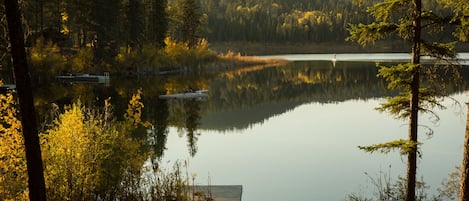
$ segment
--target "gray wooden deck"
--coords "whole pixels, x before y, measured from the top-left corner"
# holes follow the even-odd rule
[[[200,186],[193,186],[190,190],[196,194],[194,201],[206,201],[210,200],[217,201],[241,201],[242,199],[242,186],[240,185],[220,185],[202,186],[198,185]]]

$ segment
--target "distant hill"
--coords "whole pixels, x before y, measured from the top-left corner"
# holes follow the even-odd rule
[[[238,0],[200,0],[200,10],[205,13],[206,27],[203,31],[203,36],[212,42],[224,42],[228,41],[243,42],[277,42],[300,43],[338,42],[343,43],[348,34],[347,29],[348,24],[361,22],[365,23],[373,20],[366,12],[366,8],[362,6],[354,5],[351,0]],[[448,12],[439,7],[435,0],[432,0],[424,2],[426,8],[441,13]],[[450,29],[445,35],[450,36]]]

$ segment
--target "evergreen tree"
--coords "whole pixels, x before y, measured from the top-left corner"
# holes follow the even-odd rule
[[[453,11],[453,17],[451,21],[456,24],[456,29],[454,34],[459,40],[464,41],[469,41],[469,3],[465,0],[440,0],[440,2],[448,8]],[[459,190],[458,199],[460,201],[469,201],[469,109],[468,112],[465,135],[463,156],[461,168],[461,174]],[[465,105],[469,107],[469,103]]]
[[[140,51],[141,48],[143,44],[142,37],[143,39],[143,7],[140,1],[141,0],[130,0],[127,2],[126,9],[126,26],[125,31],[129,33],[125,34],[127,35],[127,48],[131,51]]]
[[[122,43],[121,42],[122,38],[119,29],[119,21],[123,18],[120,12],[122,8],[121,1],[111,0],[100,0],[98,1],[93,1],[92,13],[91,14],[93,20],[92,29],[95,33],[93,40],[94,54],[97,63],[112,63],[112,59],[117,55],[119,47]]]
[[[149,4],[149,20],[148,18],[146,37],[148,41],[154,43],[160,47],[164,47],[165,45],[164,41],[166,37],[168,29],[168,15],[166,11],[167,0],[151,0]]]
[[[69,29],[73,46],[84,47],[91,42],[92,38],[90,35],[93,33],[93,24],[95,23],[92,16],[92,13],[95,1],[70,0],[69,0],[65,7],[65,11],[68,16],[68,20],[67,22]]]
[[[378,151],[387,152],[392,149],[400,149],[402,154],[408,155],[406,182],[406,201],[411,201],[415,200],[415,190],[417,167],[418,143],[418,116],[419,112],[431,112],[431,108],[441,106],[437,99],[437,94],[442,92],[442,83],[433,86],[441,88],[427,88],[421,87],[421,81],[424,77],[431,80],[433,76],[424,76],[428,73],[434,74],[439,65],[429,66],[421,64],[421,58],[423,55],[430,56],[442,60],[451,61],[447,59],[455,58],[456,54],[454,48],[455,43],[441,43],[428,41],[424,38],[422,33],[434,33],[443,29],[445,25],[449,23],[449,19],[437,15],[431,11],[422,11],[422,0],[414,0],[410,1],[402,0],[384,0],[368,8],[371,15],[375,18],[375,22],[365,24],[351,25],[349,40],[353,40],[358,42],[364,46],[378,40],[386,38],[392,35],[397,36],[411,44],[411,62],[389,67],[381,67],[378,75],[384,78],[389,82],[388,87],[393,89],[397,89],[401,91],[401,95],[392,98],[388,98],[388,102],[380,106],[379,110],[386,111],[399,118],[405,119],[409,119],[408,140],[400,140],[361,148],[370,152]]]
[[[199,33],[201,24],[201,15],[199,11],[199,8],[196,1],[194,0],[183,0],[182,5],[182,24],[181,28],[182,40],[188,44],[189,48],[190,48],[194,47],[197,43],[199,38]]]

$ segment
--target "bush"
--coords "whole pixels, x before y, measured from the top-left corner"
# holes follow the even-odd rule
[[[84,47],[79,50],[71,59],[71,61],[70,65],[71,65],[70,71],[73,72],[93,72],[92,66],[93,67],[94,54],[92,48],[88,47]]]
[[[30,59],[31,71],[39,75],[47,76],[54,75],[58,74],[66,69],[66,59],[61,55],[59,47],[51,42],[47,42],[41,37],[37,39],[35,46],[31,49],[30,54]]]
[[[18,113],[15,104],[15,100],[11,94],[5,94],[7,95],[0,94],[0,173],[0,200],[28,200],[27,182],[26,159],[23,140],[21,130],[21,126],[20,121],[17,117]]]

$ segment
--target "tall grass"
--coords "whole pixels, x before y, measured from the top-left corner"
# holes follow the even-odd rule
[[[401,201],[405,200],[405,196],[406,182],[404,178],[400,177],[394,180],[390,176],[390,167],[388,173],[381,172],[376,176],[372,176],[366,173],[365,174],[368,178],[373,189],[372,195],[366,195],[363,193],[352,193],[347,196],[346,201]],[[456,171],[449,174],[447,179],[442,182],[442,186],[438,188],[436,194],[429,193],[430,188],[421,177],[416,183],[416,196],[415,200],[420,201],[443,201],[454,200],[457,198],[460,174],[460,168],[456,168]]]

